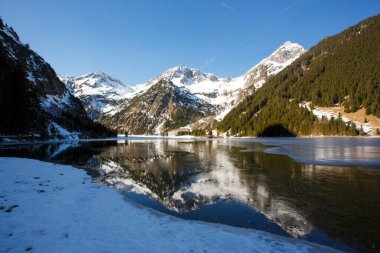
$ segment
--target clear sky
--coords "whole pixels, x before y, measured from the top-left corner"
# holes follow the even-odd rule
[[[380,13],[380,0],[219,0],[60,0],[0,0],[0,15],[4,21],[14,28],[24,43],[29,43],[31,48],[40,54],[59,73],[78,76],[96,70],[101,70],[129,84],[144,83],[167,69],[179,65],[200,68],[201,71],[213,73],[219,76],[239,76],[269,54],[286,41],[296,42],[308,49],[326,36],[334,34],[367,17]]]

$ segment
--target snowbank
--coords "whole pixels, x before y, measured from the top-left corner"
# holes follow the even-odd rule
[[[57,165],[34,160],[15,158],[0,158],[0,252],[22,252],[26,251],[39,252],[274,252],[335,252],[335,250],[322,246],[253,230],[240,229],[227,226],[181,220],[140,207],[126,201],[118,191],[99,185],[91,183],[91,178],[83,171],[69,166]]]

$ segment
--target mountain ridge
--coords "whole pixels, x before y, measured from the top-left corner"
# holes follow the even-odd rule
[[[158,76],[151,79],[146,83],[142,85],[129,86],[124,85],[131,88],[131,92],[126,92],[117,102],[108,100],[108,106],[111,102],[112,109],[107,111],[107,103],[108,95],[104,93],[94,94],[85,94],[77,88],[86,83],[74,81],[70,84],[67,77],[61,76],[61,80],[65,82],[69,87],[74,87],[74,94],[84,102],[87,112],[93,113],[94,109],[92,104],[102,104],[96,109],[98,114],[92,114],[92,118],[107,122],[111,118],[122,110],[126,112],[123,107],[130,107],[129,105],[136,97],[140,97],[159,82],[165,80],[171,83],[180,90],[186,90],[187,97],[185,101],[196,97],[200,107],[207,107],[212,114],[200,112],[205,116],[202,118],[197,118],[192,121],[185,120],[189,124],[183,125],[173,124],[179,127],[183,127],[195,123],[199,120],[203,122],[196,127],[187,126],[190,128],[205,128],[215,124],[213,122],[221,120],[235,104],[241,100],[247,95],[260,88],[267,78],[285,67],[301,55],[306,51],[303,47],[298,44],[287,41],[266,58],[242,75],[234,78],[226,77],[220,77],[211,73],[203,73],[199,69],[180,65],[174,67],[166,70]],[[123,124],[117,124],[114,119],[110,121],[114,122],[110,126],[120,126]],[[148,133],[150,134],[161,132],[156,130]],[[167,132],[166,130],[174,130],[170,127],[162,132]],[[164,116],[170,121],[170,116]],[[127,128],[122,128],[122,131],[127,131]],[[83,78],[83,76],[76,78],[78,79]],[[157,121],[162,122],[163,118]],[[167,125],[171,125],[168,121]]]
[[[59,75],[60,80],[71,90],[72,94],[81,100],[89,117],[93,120],[99,119],[104,114],[112,114],[120,104],[128,98],[128,94],[134,92],[133,88],[126,85],[121,81],[101,71],[95,71],[90,73],[76,77],[65,75]]]

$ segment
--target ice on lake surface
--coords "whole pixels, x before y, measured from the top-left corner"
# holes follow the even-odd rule
[[[234,226],[262,230],[276,234],[299,238],[323,244],[346,251],[362,250],[366,251],[379,250],[380,206],[380,139],[372,138],[323,138],[317,139],[279,138],[235,139],[197,140],[173,139],[147,139],[131,138],[108,141],[60,143],[19,146],[8,146],[0,151],[1,156],[27,157],[77,166],[91,171],[95,181],[107,184],[122,191],[126,198],[143,205],[180,218],[226,224]]]
[[[301,139],[297,138],[259,138],[256,140],[268,145],[272,144],[281,147],[277,147],[267,150],[267,152],[281,154],[286,154],[303,163],[308,163],[330,165],[344,165],[351,166],[355,165],[362,166],[380,166],[380,138],[360,138],[356,137],[346,138],[327,137],[323,138],[305,138]]]

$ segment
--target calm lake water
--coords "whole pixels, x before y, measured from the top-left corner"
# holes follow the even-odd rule
[[[0,156],[26,157],[84,168],[92,175],[95,181],[117,188],[123,193],[126,199],[171,215],[186,219],[199,220],[267,231],[275,234],[294,237],[327,245],[342,250],[352,252],[358,251],[375,252],[380,251],[380,138],[323,138],[317,139],[281,138],[192,140],[178,139],[154,139],[130,138],[126,139],[99,141],[71,142],[10,146],[0,148]]]

